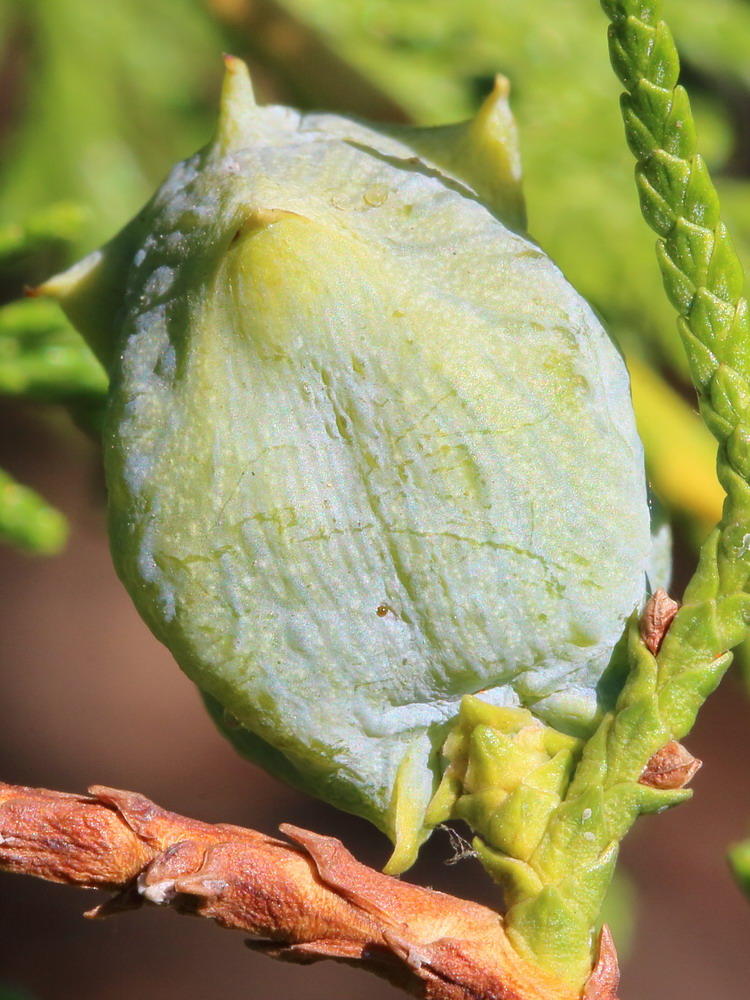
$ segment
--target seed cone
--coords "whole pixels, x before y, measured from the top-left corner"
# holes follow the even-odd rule
[[[407,868],[428,828],[424,815],[442,774],[439,750],[467,693],[501,706],[527,706],[545,723],[572,734],[585,732],[597,715],[600,683],[627,618],[643,598],[650,538],[643,465],[623,362],[595,317],[549,259],[521,231],[523,214],[513,127],[502,82],[473,122],[438,130],[380,129],[332,115],[303,115],[283,107],[257,108],[243,63],[229,59],[218,134],[206,149],[176,167],[150,203],[111,243],[47,285],[108,366],[112,380],[106,443],[112,549],[119,573],[144,619],[202,691],[214,718],[240,750],[286,780],[380,825],[397,845],[390,870]]]

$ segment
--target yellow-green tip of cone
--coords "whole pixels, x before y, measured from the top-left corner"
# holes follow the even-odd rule
[[[246,144],[248,125],[255,114],[256,104],[248,67],[244,61],[232,55],[224,54],[225,72],[220,102],[220,112],[217,132],[214,145],[218,152],[226,155]]]

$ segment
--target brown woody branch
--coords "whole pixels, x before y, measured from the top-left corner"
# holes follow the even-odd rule
[[[86,796],[0,784],[0,868],[86,888],[113,890],[115,896],[85,915],[98,918],[148,903],[214,919],[219,925],[254,935],[251,946],[275,957],[304,962],[327,958],[363,965],[423,1000],[574,1000],[575,993],[520,957],[511,947],[499,915],[486,907],[400,881],[358,863],[338,840],[289,826],[281,827],[293,844],[244,828],[222,824],[208,824],[166,811],[139,794],[94,786]],[[614,1000],[618,977],[616,955],[606,928],[601,939],[599,960],[583,994],[585,1000]]]

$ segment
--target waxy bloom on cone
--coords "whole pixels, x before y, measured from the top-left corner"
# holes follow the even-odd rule
[[[333,115],[255,106],[245,66],[229,58],[218,133],[210,146],[176,167],[152,200],[112,242],[40,289],[56,296],[110,371],[111,393],[105,439],[112,547],[118,571],[145,620],[204,694],[213,716],[240,750],[280,777],[382,827],[397,845],[390,870],[406,868],[426,834],[425,812],[441,776],[440,750],[465,694],[475,694],[496,705],[528,707],[539,720],[573,736],[587,732],[600,709],[605,674],[629,614],[643,601],[651,540],[641,446],[636,435],[624,363],[595,316],[542,251],[525,235],[518,154],[503,80],[472,122],[438,129],[378,128]]]

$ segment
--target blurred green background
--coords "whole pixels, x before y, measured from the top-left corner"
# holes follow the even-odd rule
[[[232,756],[203,720],[192,692],[132,613],[107,563],[96,443],[107,377],[53,303],[21,296],[23,291],[105,240],[135,213],[173,163],[207,141],[214,125],[224,50],[249,60],[259,101],[332,110],[377,120],[436,124],[468,117],[477,109],[498,71],[507,76],[521,136],[530,232],[599,311],[626,355],[651,484],[675,527],[675,592],[679,594],[694,564],[697,547],[720,514],[722,496],[714,472],[715,445],[697,416],[671,308],[662,292],[650,234],[640,216],[618,108],[618,86],[607,60],[605,19],[593,0],[284,0],[0,0],[0,390],[6,472],[0,472],[0,537],[31,553],[61,553],[73,522],[73,539],[66,553],[50,564],[29,562],[7,550],[4,608],[8,621],[7,673],[27,670],[22,682],[7,681],[0,754],[8,781],[118,781],[158,795],[132,758],[153,761],[155,730],[192,782],[197,769],[203,798],[210,802],[217,773],[233,774],[237,789],[214,800],[238,822],[260,825],[256,814],[233,805],[243,795],[263,799],[272,823],[287,819],[349,830],[375,862],[386,850],[360,822],[322,810],[323,820],[298,815],[315,810]],[[701,148],[717,183],[728,223],[744,260],[750,260],[750,4],[744,0],[684,0],[667,5],[697,117]],[[712,844],[713,858],[692,880],[720,883],[724,842],[742,835],[742,815],[750,815],[744,762],[728,724],[747,730],[746,706],[739,701],[739,672],[750,659],[745,651],[707,723],[723,764],[701,845]],[[17,959],[2,956],[9,940],[0,933],[0,996],[8,970],[7,996],[34,986],[39,997],[119,996],[120,985],[85,992],[72,958],[58,985],[36,967],[24,980]],[[283,987],[311,997],[350,987],[363,997],[391,996],[390,988],[338,972],[330,980],[300,975],[297,986],[277,985],[272,963],[262,963],[251,995],[261,1000]],[[626,980],[622,997],[704,997],[709,983],[693,970],[681,989],[661,987],[657,966],[641,979]],[[747,996],[745,983],[718,943],[706,966],[714,972],[712,994],[728,1000]],[[89,669],[106,678],[102,695],[116,724],[83,713],[91,683]],[[166,805],[202,811],[183,779],[165,783]],[[81,732],[79,765],[52,769],[50,757]],[[477,872],[448,886],[465,895],[484,891]],[[749,931],[737,892],[721,912]],[[692,804],[676,816],[675,837],[690,838]],[[174,996],[202,996],[194,969]],[[641,921],[636,950],[641,968],[651,960]],[[423,881],[446,877],[431,846],[433,868]],[[174,971],[166,960],[148,965],[150,976]],[[136,678],[133,694],[117,693],[121,677]],[[140,727],[126,712],[142,694]],[[99,760],[122,772],[119,780],[97,769]],[[680,876],[688,894],[693,886],[687,862]],[[145,995],[172,996],[163,981]],[[14,899],[47,898],[24,887]],[[189,733],[182,747],[178,722],[187,717]],[[102,943],[87,927],[90,949]],[[175,801],[175,786],[187,794],[187,802]],[[49,701],[51,721],[39,709]],[[664,918],[679,927],[678,913]]]

